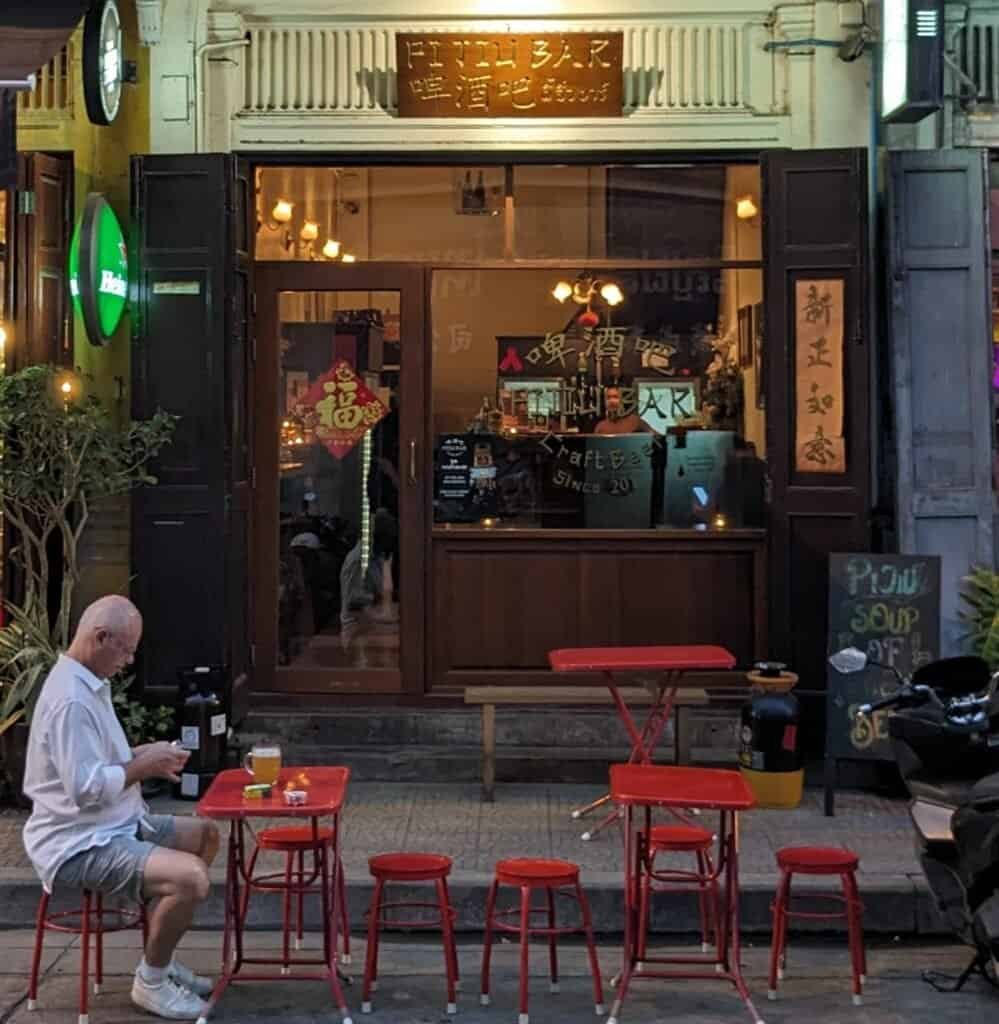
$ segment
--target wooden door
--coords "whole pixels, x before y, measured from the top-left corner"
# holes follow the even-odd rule
[[[867,214],[866,153],[861,150],[824,151],[780,151],[766,154],[763,163],[765,206],[764,243],[767,320],[767,457],[770,482],[770,613],[772,654],[800,673],[805,689],[824,687],[829,553],[870,549],[870,350],[867,327]],[[831,295],[842,316],[842,393],[835,398],[840,403],[844,465],[806,463],[798,454],[798,384],[805,381],[797,350],[800,282],[816,283],[819,300]],[[810,738],[820,737],[823,705],[817,702],[805,718]]]
[[[255,267],[257,360],[254,369],[255,462],[254,525],[255,686],[260,692],[422,693],[424,683],[425,553],[427,542],[427,368],[423,340],[425,325],[424,270],[409,265],[304,263],[257,263]]]
[[[19,259],[16,308],[17,316],[14,343],[9,354],[8,369],[16,370],[31,365],[50,363],[69,367],[73,365],[66,271],[73,210],[73,175],[72,158],[33,153],[21,156],[16,204],[16,231]]]
[[[137,235],[137,306],[133,319],[132,381],[133,415],[145,417],[160,408],[179,416],[174,436],[152,467],[158,486],[140,489],[133,498],[132,559],[135,597],[146,623],[138,670],[141,680],[157,699],[170,700],[179,669],[196,665],[222,666],[230,682],[228,701],[232,719],[238,722],[245,708],[251,669],[249,631],[249,541],[251,410],[247,391],[252,353],[249,343],[252,191],[246,163],[230,154],[137,156],[132,163],[132,213]]]
[[[966,628],[958,617],[960,580],[974,564],[994,565],[992,457],[993,453],[993,371],[987,151],[971,149],[890,153],[888,202],[890,294],[889,317],[893,362],[892,387],[898,459],[896,502],[899,549],[903,552],[941,555],[942,650],[945,655],[961,651]]]

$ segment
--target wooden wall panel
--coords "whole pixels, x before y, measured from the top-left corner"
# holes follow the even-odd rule
[[[535,682],[548,671],[547,652],[557,647],[681,643],[720,643],[732,650],[742,667],[766,654],[765,540],[760,536],[653,538],[646,536],[613,539],[590,536],[435,536],[433,542],[432,602],[427,626],[433,639],[431,686],[445,687],[492,682]]]

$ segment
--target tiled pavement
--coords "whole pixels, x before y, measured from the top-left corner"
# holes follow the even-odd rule
[[[579,840],[586,823],[571,819],[571,810],[600,794],[597,785],[498,785],[495,804],[480,803],[478,785],[361,782],[351,785],[344,823],[344,856],[353,918],[359,922],[370,892],[367,859],[375,853],[393,850],[421,850],[448,853],[455,862],[452,890],[464,926],[472,930],[480,924],[485,890],[494,863],[503,857],[527,855],[564,858],[580,864],[600,928],[611,933],[620,927],[621,843],[615,826],[590,843]],[[939,929],[915,857],[905,802],[857,792],[838,793],[836,818],[823,817],[821,790],[807,790],[801,806],[793,810],[758,810],[744,816],[740,859],[746,930],[768,930],[768,906],[776,878],[775,851],[786,844],[847,845],[861,857],[860,885],[867,909],[867,929],[900,934],[933,933]],[[26,814],[8,809],[0,813],[0,898],[5,906],[2,927],[25,927],[31,923],[38,887],[21,845],[20,830]],[[683,931],[695,926],[694,905],[657,923],[664,929]],[[222,909],[216,884],[214,897],[199,917],[208,928],[219,923]],[[153,811],[191,814],[193,803],[154,800]],[[269,910],[261,906],[259,924],[270,924]],[[221,859],[213,870],[214,882],[222,882]],[[598,821],[599,810],[588,821]]]

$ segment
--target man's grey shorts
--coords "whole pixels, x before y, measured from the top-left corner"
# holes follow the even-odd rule
[[[124,898],[139,903],[143,902],[143,875],[146,862],[156,846],[175,849],[176,828],[173,817],[168,815],[147,815],[145,821],[138,824],[135,836],[116,837],[105,845],[91,848],[73,856],[62,865],[56,874],[54,888],[88,889],[105,895]]]

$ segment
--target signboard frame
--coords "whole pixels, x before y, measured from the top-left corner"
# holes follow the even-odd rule
[[[585,118],[623,116],[623,31],[602,32],[464,33],[410,32],[396,34],[398,116],[402,118]]]

